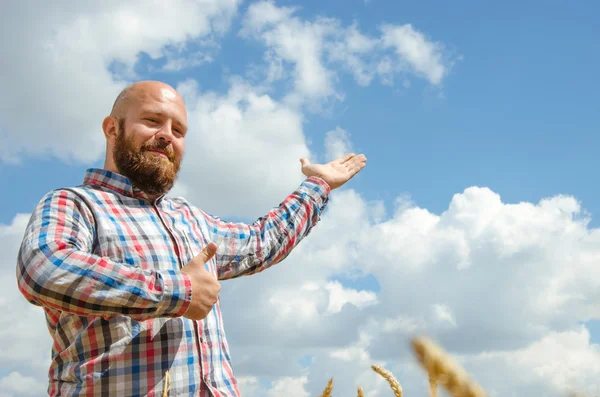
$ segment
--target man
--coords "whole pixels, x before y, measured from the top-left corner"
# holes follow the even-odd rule
[[[45,195],[33,211],[18,254],[17,275],[19,289],[30,303],[43,307],[53,343],[48,392],[52,396],[161,396],[167,371],[171,381],[169,396],[231,397],[240,395],[232,368],[219,305],[219,281],[257,273],[281,261],[314,227],[327,203],[330,191],[344,184],[366,165],[366,157],[351,154],[327,164],[311,164],[305,159],[300,159],[305,181],[276,208],[252,224],[227,223],[200,210],[181,198],[166,198],[177,177],[183,154],[188,127],[185,105],[180,95],[168,84],[143,80],[128,87],[116,98],[111,114],[102,123],[106,141],[106,156],[103,169],[88,169],[81,186],[54,190]]]

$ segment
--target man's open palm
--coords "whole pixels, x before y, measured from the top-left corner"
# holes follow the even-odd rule
[[[305,158],[300,159],[302,166],[302,173],[308,177],[313,176],[319,177],[322,179],[333,189],[340,187],[353,177],[365,167],[367,159],[363,154],[357,155],[351,153],[326,164],[312,164]]]

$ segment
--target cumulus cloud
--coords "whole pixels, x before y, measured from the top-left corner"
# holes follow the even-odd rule
[[[240,390],[243,396],[248,397],[278,397],[283,395],[293,397],[310,397],[311,395],[304,389],[307,382],[307,376],[300,376],[298,377],[281,377],[271,382],[267,385],[261,385],[259,379],[255,377],[242,377],[238,379]]]
[[[11,372],[10,374],[0,379],[0,392],[2,392],[2,396],[38,396],[46,392],[46,385],[35,378],[27,376],[24,376],[17,372]]]
[[[400,62],[400,68],[407,68],[424,77],[433,84],[438,84],[442,81],[447,69],[442,58],[442,51],[443,46],[439,43],[432,42],[427,39],[424,34],[416,30],[411,24],[400,26],[383,25],[382,29],[382,44],[386,47],[392,47],[395,51]]]
[[[583,325],[564,332],[550,332],[538,340],[523,348],[512,351],[483,353],[477,355],[467,360],[485,382],[492,383],[493,372],[502,371],[504,377],[520,382],[526,386],[537,385],[547,396],[579,392],[592,396],[597,394],[600,390],[600,346],[590,343],[590,333]],[[511,393],[506,387],[499,384],[493,384],[495,395],[506,395]]]
[[[0,352],[0,365],[7,374],[0,379],[0,394],[4,393],[10,396],[30,395],[37,396],[46,394],[47,382],[47,373],[50,363],[51,340],[46,326],[42,309],[34,306],[25,301],[16,286],[16,264],[17,252],[30,215],[24,214],[18,214],[13,219],[11,223],[6,225],[0,224],[0,251],[4,253],[0,259],[0,286],[3,292],[0,301],[0,339],[3,343]]]
[[[424,334],[435,338],[471,370],[487,389],[504,393],[530,391],[537,395],[555,395],[569,389],[594,386],[593,376],[599,376],[597,347],[589,342],[589,336],[578,323],[598,316],[595,311],[599,277],[597,263],[600,232],[588,227],[589,219],[574,197],[558,196],[541,200],[537,203],[504,203],[498,194],[486,188],[473,187],[456,194],[443,213],[435,214],[407,200],[400,200],[396,210],[379,220],[370,216],[375,207],[352,190],[339,191],[320,225],[285,262],[260,275],[224,283],[224,306],[234,357],[240,357],[238,370],[246,377],[254,373],[248,359],[263,349],[285,350],[278,362],[262,368],[261,376],[301,376],[303,371],[296,362],[307,354],[315,357],[308,369],[307,391],[313,395],[320,393],[327,380],[325,373],[342,377],[336,383],[339,394],[355,393],[357,378],[377,389],[376,375],[368,372],[370,363],[382,363],[402,374],[401,382],[416,394],[427,384],[408,347],[408,341],[413,335]],[[357,273],[374,275],[380,286],[378,293],[358,288],[374,304],[345,306],[338,312],[327,311],[335,298],[323,281],[335,277],[353,276]],[[244,331],[242,325],[251,323],[273,325]],[[539,358],[537,352],[543,349],[553,350],[552,357]],[[236,296],[254,296],[252,303],[234,301]],[[585,361],[589,363],[581,375],[574,375],[574,370]],[[569,364],[552,364],[561,353],[567,358]],[[381,383],[381,395],[389,390]],[[514,363],[520,363],[517,371],[513,370]]]
[[[427,306],[443,302],[459,327],[439,330],[439,337],[459,350],[503,348],[519,348],[542,336],[550,329],[565,330],[580,320],[586,320],[596,315],[594,303],[597,295],[598,273],[591,265],[595,250],[592,242],[598,242],[598,231],[587,229],[588,218],[579,216],[581,211],[574,198],[560,197],[542,200],[538,205],[530,203],[506,204],[501,202],[500,196],[486,188],[470,188],[453,198],[448,210],[439,216],[417,207],[406,208],[395,213],[389,221],[375,226],[365,238],[367,243],[377,246],[376,255],[364,256],[364,263],[383,285],[379,300],[396,301],[406,317],[422,320],[427,307],[404,302],[421,302]],[[389,277],[387,266],[394,264],[398,277]],[[424,285],[428,287],[415,289],[413,285]],[[382,354],[391,354],[390,349],[382,350]]]
[[[346,27],[338,19],[327,17],[319,17],[309,21],[295,15],[298,9],[292,7],[278,7],[273,1],[261,1],[250,5],[244,17],[242,29],[240,35],[261,41],[266,47],[265,57],[269,77],[278,76],[283,79],[284,74],[272,72],[281,69],[281,63],[290,65],[293,69],[293,82],[295,90],[289,94],[285,101],[293,105],[308,104],[314,108],[314,100],[343,99],[343,95],[335,84],[339,76],[335,69],[341,67],[353,75],[357,83],[363,86],[368,85],[378,76],[383,84],[393,84],[394,77],[399,74],[406,76],[412,75],[424,78],[435,86],[439,86],[452,65],[452,61],[444,52],[444,44],[432,41],[410,24],[404,25],[381,25],[380,36],[371,36],[361,33],[356,22]]]
[[[250,5],[244,20],[244,27],[240,33],[244,36],[257,38],[263,41],[269,49],[270,65],[281,60],[294,64],[294,81],[296,92],[299,96],[293,99],[329,97],[335,93],[331,81],[333,73],[323,65],[321,58],[323,49],[323,41],[325,36],[332,32],[336,28],[326,21],[311,23],[292,16],[296,9],[289,7],[278,7],[271,2],[258,2]]]
[[[278,397],[284,395],[292,397],[310,397],[310,394],[305,390],[304,386],[307,381],[306,377],[293,378],[289,377],[283,377],[274,382],[272,388],[268,391],[267,397]]]
[[[329,313],[338,313],[347,304],[351,304],[361,309],[377,303],[376,294],[370,291],[365,291],[363,290],[359,291],[354,289],[346,288],[339,282],[330,282],[325,287],[328,291],[330,295],[329,298],[329,305],[327,311]]]
[[[350,140],[350,136],[348,132],[338,126],[336,129],[329,131],[325,134],[325,139],[326,161],[331,161],[341,157],[353,151],[352,145]]]
[[[173,69],[184,67],[179,59],[170,59],[170,52],[164,52],[167,45],[173,46],[192,38],[203,38],[226,31],[237,8],[239,0],[189,2],[181,0],[165,3],[158,1],[106,2],[37,2],[29,0],[8,3],[3,10],[0,27],[0,48],[3,54],[3,64],[0,76],[0,89],[9,95],[0,100],[0,136],[4,143],[0,151],[0,162],[19,162],[24,155],[50,155],[66,161],[80,161],[89,162],[98,160],[104,150],[104,138],[100,127],[103,117],[108,114],[118,92],[135,77],[133,69],[141,53],[157,59],[166,57],[166,67]]]

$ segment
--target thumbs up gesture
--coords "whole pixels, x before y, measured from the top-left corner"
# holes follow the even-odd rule
[[[188,309],[183,316],[193,320],[201,320],[207,317],[215,304],[216,304],[221,287],[217,279],[205,269],[204,264],[210,260],[215,255],[217,248],[216,243],[211,243],[204,248],[202,252],[191,260],[182,268],[182,272],[186,273],[189,277],[191,281],[192,291],[192,300]]]

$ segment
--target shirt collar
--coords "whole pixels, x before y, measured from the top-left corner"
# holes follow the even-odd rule
[[[134,186],[128,178],[118,173],[104,169],[98,168],[90,168],[85,171],[84,181],[84,185],[99,186],[125,196],[143,199],[147,201],[151,201],[147,193]],[[156,203],[160,202],[164,197],[166,195],[162,194],[156,199]]]

